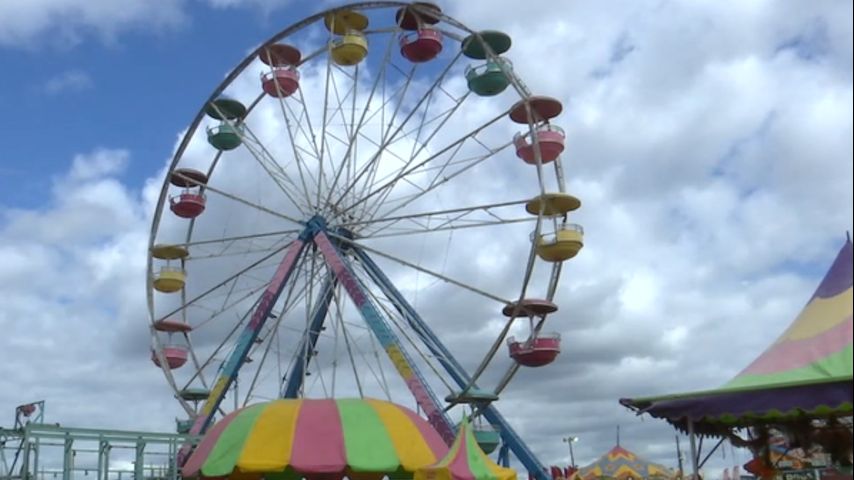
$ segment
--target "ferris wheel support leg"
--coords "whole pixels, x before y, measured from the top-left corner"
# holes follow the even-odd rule
[[[509,454],[509,447],[506,443],[502,443],[502,444],[499,450],[498,461],[499,465],[506,467],[510,467]]]
[[[366,252],[358,247],[352,247],[357,258],[364,266],[370,277],[391,300],[397,309],[403,313],[408,322],[423,341],[428,348],[459,387],[464,389],[471,384],[471,388],[477,388],[471,381],[470,377],[451,353],[442,343],[429,326],[396,288],[390,280],[373,260],[368,256]],[[498,429],[503,441],[502,449],[509,447],[526,468],[538,480],[551,480],[546,469],[493,405],[481,409],[482,414],[492,426]]]
[[[210,424],[214,413],[222,401],[237,375],[261,329],[269,317],[272,310],[283,290],[307,242],[315,230],[310,225],[290,246],[267,287],[262,294],[251,319],[238,338],[234,349],[223,365],[221,372],[208,397],[194,421],[189,433],[190,436],[203,434]],[[185,444],[179,453],[178,458],[179,464],[183,464],[186,459],[191,447]]]
[[[337,283],[334,276],[330,275],[324,282],[321,292],[321,296],[313,314],[307,334],[301,340],[297,348],[297,352],[304,352],[297,359],[291,369],[286,380],[286,385],[281,394],[281,398],[296,398],[303,383],[305,370],[307,369],[320,333],[322,329],[333,297],[334,289]]]
[[[443,411],[438,399],[422,374],[402,346],[398,337],[384,320],[376,306],[371,301],[350,267],[342,257],[336,247],[322,230],[314,237],[314,242],[322,253],[328,265],[351,298],[374,335],[375,335],[396,369],[413,395],[420,408],[426,413],[429,421],[448,445],[452,445],[455,435],[452,424]]]

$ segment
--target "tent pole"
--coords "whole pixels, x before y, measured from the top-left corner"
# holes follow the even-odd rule
[[[691,454],[691,459],[693,474],[692,476],[693,480],[698,480],[699,476],[698,455],[696,441],[696,437],[694,429],[694,424],[691,419],[687,419],[687,425],[688,429],[690,446]]]

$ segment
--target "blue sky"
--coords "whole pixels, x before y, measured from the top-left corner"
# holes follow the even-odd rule
[[[617,404],[616,398],[710,388],[729,380],[785,328],[811,294],[852,224],[852,5],[844,0],[790,3],[756,2],[632,1],[605,8],[601,2],[569,2],[559,9],[552,0],[449,0],[441,3],[445,12],[476,29],[496,28],[513,36],[510,58],[518,75],[537,93],[559,97],[566,108],[555,122],[568,132],[564,160],[569,191],[582,198],[583,207],[572,215],[586,230],[586,246],[565,270],[558,293],[561,314],[549,325],[563,334],[565,350],[552,367],[519,375],[502,400],[523,430],[522,434],[546,462],[567,462],[562,436],[580,436],[574,452],[580,464],[594,459],[613,445],[615,424],[621,424],[624,445],[658,461],[673,464],[672,430],[657,422],[639,420]],[[263,40],[321,7],[306,1],[273,0],[128,0],[119,6],[112,0],[0,0],[0,142],[0,330],[0,350],[13,359],[0,363],[0,416],[25,400],[46,398],[51,418],[66,424],[166,430],[181,413],[162,375],[150,362],[145,285],[148,234],[165,167],[181,134],[223,76]],[[450,273],[505,292],[518,286],[515,255],[527,255],[527,230],[523,234],[474,239],[485,246],[441,252],[448,242],[401,243],[401,248],[430,253],[447,264]],[[460,304],[453,291],[435,290],[436,330],[467,363],[476,363],[493,330],[478,330],[480,305]],[[448,205],[518,187],[519,170],[512,153],[509,160],[440,199]],[[473,99],[465,114],[477,119],[504,109],[503,100]],[[202,140],[191,158],[209,162],[211,150]],[[239,94],[258,94],[256,79],[237,88]],[[500,126],[500,138],[508,141],[517,125]],[[317,78],[305,75],[305,88],[318,87]],[[716,469],[732,460],[715,458]]]
[[[138,28],[106,40],[93,33],[83,33],[78,43],[68,45],[41,34],[24,48],[0,48],[0,60],[4,73],[0,89],[0,108],[15,115],[6,115],[2,123],[6,147],[0,179],[3,204],[9,207],[34,207],[41,202],[53,176],[67,169],[68,161],[75,153],[99,147],[128,149],[132,159],[121,180],[139,189],[144,180],[162,166],[164,160],[171,155],[177,135],[191,120],[203,102],[225,74],[246,56],[248,51],[296,18],[301,18],[309,12],[298,5],[265,13],[249,7],[219,8],[197,5],[191,11],[189,19],[177,27]]]

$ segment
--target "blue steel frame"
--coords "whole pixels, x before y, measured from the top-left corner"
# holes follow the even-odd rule
[[[286,385],[281,394],[281,398],[296,398],[303,383],[304,375],[314,351],[318,338],[328,312],[329,306],[333,297],[334,289],[337,283],[334,277],[330,275],[325,281],[321,291],[321,295],[309,325],[309,331],[304,335],[297,348],[301,351],[306,353],[298,357],[291,368],[286,379]]]
[[[442,343],[429,326],[419,315],[371,258],[362,250],[357,247],[353,247],[353,251],[372,279],[399,310],[403,313],[410,325],[421,338],[424,343],[461,389],[465,389],[468,385],[472,384],[472,390],[478,387],[471,383],[471,379],[449,350]],[[490,404],[480,410],[488,422],[499,431],[504,444],[512,451],[530,473],[538,480],[551,480],[544,467],[509,424],[498,411],[496,407]]]

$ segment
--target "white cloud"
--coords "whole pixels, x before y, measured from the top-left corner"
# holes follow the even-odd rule
[[[53,77],[47,80],[44,85],[44,89],[46,93],[53,95],[70,92],[76,92],[86,90],[93,87],[93,81],[89,74],[80,70],[69,70]]]
[[[116,179],[130,158],[127,151],[101,149],[88,154],[76,155],[69,171],[56,178],[48,203],[35,210],[9,209],[2,211],[3,221],[0,230],[0,254],[4,260],[0,270],[0,295],[4,300],[0,315],[0,344],[9,357],[0,367],[0,406],[8,411],[22,402],[45,399],[53,420],[72,425],[96,424],[116,428],[132,428],[127,419],[134,419],[140,428],[171,429],[171,416],[158,414],[170,411],[169,395],[163,389],[161,378],[144,355],[126,355],[119,343],[129,329],[144,352],[147,341],[144,298],[144,257],[137,253],[146,249],[146,227],[151,206]],[[153,389],[163,391],[165,395],[150,397],[140,402],[128,402],[128,398],[142,398]]]
[[[35,48],[45,44],[63,47],[74,46],[87,36],[92,35],[111,42],[117,34],[127,30],[140,30],[153,28],[174,28],[185,21],[185,14],[182,8],[184,0],[166,0],[155,2],[136,0],[117,2],[110,0],[4,0],[0,5],[0,46]]]

